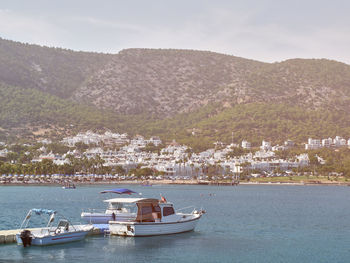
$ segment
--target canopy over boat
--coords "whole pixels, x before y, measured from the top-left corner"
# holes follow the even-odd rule
[[[45,215],[49,215],[50,217],[48,221],[47,227],[53,222],[57,213],[57,211],[48,209],[44,209],[32,208],[34,209],[30,209],[22,223],[20,229],[24,228],[22,227],[26,228],[29,222],[32,215],[40,215],[38,216]]]
[[[34,208],[30,210],[36,214],[36,215],[40,215],[44,214],[51,215],[56,213],[56,211],[48,209],[40,209]]]
[[[133,191],[128,189],[122,188],[120,189],[111,189],[102,191],[99,193],[110,193],[123,194],[127,194],[131,195],[133,193],[137,193]]]
[[[148,198],[114,198],[112,199],[104,200],[104,202],[111,203],[129,203],[150,202],[150,203],[155,202],[155,203],[159,201],[158,199]]]

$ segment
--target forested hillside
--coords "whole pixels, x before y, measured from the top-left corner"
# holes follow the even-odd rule
[[[66,49],[42,47],[37,45],[24,44],[12,41],[6,40],[0,38],[0,82],[13,86],[37,89],[63,98],[67,98],[71,97],[74,91],[90,78],[92,74],[106,64],[113,56],[112,55],[84,52],[78,52]]]
[[[263,63],[245,59],[211,52],[184,50],[129,49],[120,52],[112,61],[99,71],[83,86],[75,92],[75,99],[79,101],[91,102],[100,108],[110,108],[119,113],[139,113],[146,112],[150,114],[156,114],[161,117],[174,115],[181,112],[189,112],[213,102],[230,102],[235,94],[239,95],[245,90],[246,84],[245,76],[259,65]],[[233,84],[236,90],[231,89]]]
[[[265,63],[211,52],[182,50],[129,49],[121,52],[108,64],[102,69],[94,74],[85,85],[75,91],[74,98],[78,101],[92,103],[100,108],[109,108],[118,113],[130,114],[147,113],[163,117],[176,115],[177,113],[190,112],[212,103],[219,103],[228,107],[239,104],[258,102],[287,103],[291,102],[307,109],[331,108],[350,110],[350,66],[343,63],[322,59],[295,59],[277,63]]]
[[[264,139],[279,143],[288,138],[300,142],[304,141],[309,137],[325,137],[339,135],[348,138],[350,134],[350,66],[339,62],[322,59],[293,59],[278,63],[266,63],[205,51],[181,50],[128,49],[114,55],[82,52],[31,45],[0,39],[0,140],[35,138],[42,136],[51,136],[57,139],[67,134],[89,129],[98,130],[112,130],[131,134],[158,135],[168,141],[174,139],[193,146],[199,149],[211,146],[213,142],[218,140],[230,142],[232,135],[236,143],[246,138],[256,144]]]

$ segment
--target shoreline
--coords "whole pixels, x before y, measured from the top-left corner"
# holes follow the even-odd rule
[[[328,182],[316,181],[287,182],[277,181],[248,181],[242,181],[238,183],[205,181],[187,180],[149,180],[147,185],[141,185],[145,182],[141,181],[109,181],[87,182],[73,182],[77,186],[100,185],[138,185],[146,187],[150,187],[154,185],[198,185],[221,186],[228,186],[251,185],[279,185],[302,186],[321,186],[350,186],[350,182],[326,181]],[[59,183],[43,182],[28,183],[14,182],[9,182],[5,183],[0,183],[0,186],[53,186],[62,187],[63,185]]]

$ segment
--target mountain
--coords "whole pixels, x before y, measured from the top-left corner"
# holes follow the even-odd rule
[[[134,114],[146,112],[160,116],[172,116],[177,113],[190,112],[208,104],[218,102],[227,106],[252,102],[292,102],[308,108],[332,107],[349,109],[350,83],[350,66],[342,63],[323,59],[319,60],[294,59],[278,63],[269,64],[211,52],[182,50],[129,49],[122,51],[107,64],[93,75],[84,85],[75,91],[74,95],[75,101],[86,102],[91,102],[99,108],[109,108],[119,113]]]
[[[95,72],[102,67],[112,59],[113,55],[102,54],[86,52],[77,52],[65,49],[43,47],[36,45],[24,44],[8,40],[0,39],[0,82],[8,85],[36,89],[64,98],[68,98],[72,96],[73,92],[85,82]]]
[[[350,66],[339,62],[323,59],[293,59],[276,63],[267,63],[206,51],[159,49],[127,49],[115,54],[105,54],[44,47],[0,39],[0,140],[6,140],[11,136],[34,138],[42,135],[59,137],[78,130],[91,129],[109,129],[132,134],[159,135],[164,139],[174,139],[201,147],[206,146],[217,140],[227,141],[236,140],[246,139],[256,142],[264,138],[276,142],[289,138],[298,141],[306,140],[310,136],[320,137],[338,135],[349,137],[350,131],[350,124],[347,117],[350,112]]]
[[[94,74],[85,85],[75,91],[74,98],[78,101],[91,102],[99,108],[113,108],[116,112],[137,114],[144,112],[161,116],[170,116],[180,112],[189,112],[213,102],[223,102],[231,100],[233,94],[238,93],[245,87],[245,76],[262,63],[240,58],[210,52],[182,50],[128,49],[120,52],[111,62]],[[237,91],[232,89],[233,84]]]

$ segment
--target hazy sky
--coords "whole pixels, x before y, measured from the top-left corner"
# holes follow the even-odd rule
[[[0,0],[0,37],[23,42],[78,50],[114,53],[126,48],[166,48],[208,50],[262,61],[273,62],[297,57],[308,58],[330,58],[350,64],[350,0],[244,0],[221,1],[191,0],[146,0],[142,1],[124,0],[102,0],[98,1],[88,0]]]

